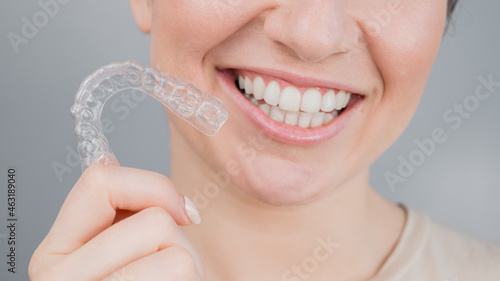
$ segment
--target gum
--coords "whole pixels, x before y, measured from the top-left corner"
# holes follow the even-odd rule
[[[228,118],[228,113],[222,101],[198,88],[193,84],[186,82],[174,76],[164,74],[151,67],[144,67],[133,61],[129,61],[122,63],[114,63],[101,67],[83,81],[76,95],[74,104],[70,110],[76,124],[75,131],[78,141],[78,150],[83,170],[96,163],[118,165],[118,161],[112,151],[102,129],[101,120],[102,109],[109,98],[122,91],[132,89],[139,90],[151,96],[174,113],[205,134],[211,136],[216,134]]]

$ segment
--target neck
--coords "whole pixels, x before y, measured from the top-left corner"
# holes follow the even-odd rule
[[[242,193],[238,187],[227,181],[225,186],[214,185],[213,172],[188,146],[185,141],[172,136],[172,166],[171,179],[180,192],[192,198],[198,207],[202,218],[202,224],[182,228],[184,232],[196,248],[204,264],[208,281],[237,280],[332,280],[332,278],[355,280],[365,280],[375,275],[394,248],[402,231],[404,223],[404,211],[379,196],[370,186],[368,180],[368,169],[359,173],[341,186],[336,187],[310,203],[298,206],[272,206],[259,201]]]

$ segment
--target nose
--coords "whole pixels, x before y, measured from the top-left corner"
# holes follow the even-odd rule
[[[264,26],[264,30],[268,38],[289,48],[302,60],[313,62],[321,61],[325,58],[337,53],[342,53],[342,46],[345,34],[344,29],[344,22],[343,1],[333,0],[291,0],[284,1],[269,13],[265,20]]]

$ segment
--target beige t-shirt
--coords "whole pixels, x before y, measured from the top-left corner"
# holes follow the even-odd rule
[[[407,209],[407,221],[400,240],[393,253],[388,259],[379,272],[371,281],[388,281],[392,280],[405,281],[500,281],[500,246],[482,241],[433,222],[426,215],[414,210]]]

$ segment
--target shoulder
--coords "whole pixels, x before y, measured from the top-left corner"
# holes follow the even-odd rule
[[[492,243],[487,242],[459,232],[450,228],[434,222],[426,215],[417,211],[407,209],[407,221],[398,244],[377,275],[372,281],[386,281],[391,280],[420,281],[424,280],[433,281],[500,281],[500,246]]]
[[[449,271],[456,272],[456,280],[500,280],[500,246],[459,232],[447,227],[431,221],[430,224],[430,229],[427,242],[423,250],[425,251],[423,257],[431,259],[441,268],[449,268]]]
[[[422,233],[419,252],[415,253],[415,262],[412,269],[423,272],[427,272],[429,276],[436,276],[436,280],[449,281],[500,280],[500,246],[489,242],[484,241],[457,231],[433,221],[425,214],[415,211],[409,211],[414,218],[413,224],[413,228],[423,228],[426,230]]]

